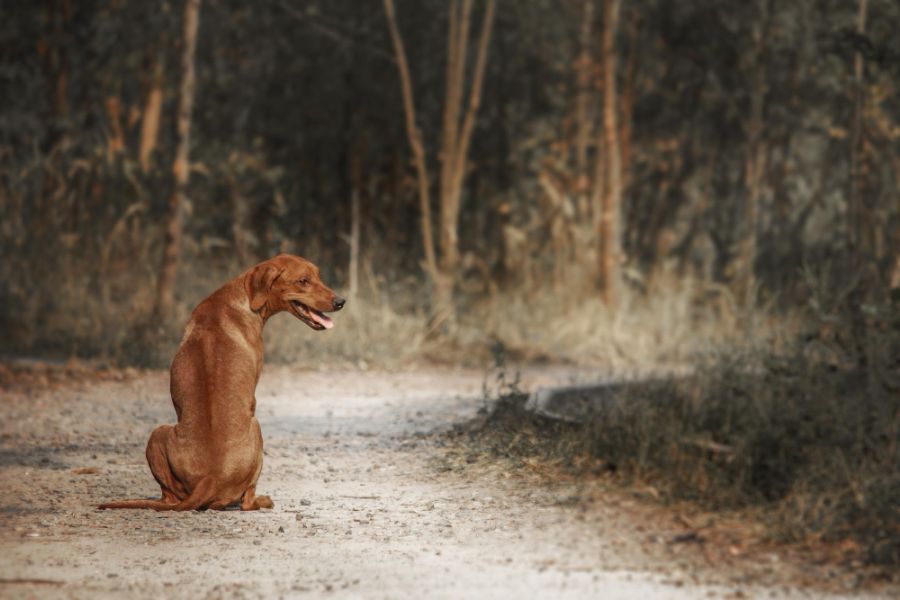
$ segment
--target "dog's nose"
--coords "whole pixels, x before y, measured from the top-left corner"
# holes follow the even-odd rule
[[[335,310],[341,310],[345,303],[345,299],[340,297],[336,297],[333,302],[334,311]]]

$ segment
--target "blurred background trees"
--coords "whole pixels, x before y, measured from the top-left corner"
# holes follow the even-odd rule
[[[547,295],[558,313],[591,297],[625,311],[665,278],[698,280],[697,305],[724,294],[740,306],[764,301],[785,308],[805,302],[809,291],[799,272],[810,268],[842,286],[859,279],[862,297],[880,297],[900,285],[900,100],[900,49],[896,44],[900,7],[894,0],[756,0],[744,3],[583,0],[508,2],[457,0],[203,2],[200,10],[189,161],[178,150],[186,3],[165,0],[45,0],[0,7],[0,253],[3,351],[125,356],[139,330],[183,323],[188,309],[227,276],[279,251],[303,253],[321,265],[326,282],[352,287],[370,303],[388,302],[396,312],[436,317],[453,305],[464,321],[492,302],[506,304]],[[160,323],[150,318],[167,277],[163,257],[173,197],[179,197],[183,232],[171,317]]]

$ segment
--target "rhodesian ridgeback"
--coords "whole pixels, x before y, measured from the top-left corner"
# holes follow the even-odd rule
[[[262,468],[263,442],[259,423],[255,417],[255,391],[264,362],[263,327],[272,315],[286,310],[315,330],[331,329],[333,321],[323,313],[340,310],[346,302],[320,281],[319,268],[304,258],[283,254],[257,265],[226,284],[200,303],[193,312],[171,366],[171,395],[177,417],[176,425],[162,425],[152,432],[146,450],[147,462],[163,493],[160,500],[137,499],[100,504],[101,509],[136,508],[181,511],[199,509],[222,509],[239,502],[242,511],[274,507],[269,496],[256,496],[256,484]]]

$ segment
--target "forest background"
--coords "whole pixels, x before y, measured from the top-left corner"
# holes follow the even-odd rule
[[[183,0],[43,0],[4,3],[0,11],[0,353],[7,357],[85,358],[115,365],[166,366],[192,307],[224,281],[277,252],[300,253],[321,266],[323,279],[350,298],[332,333],[316,336],[281,316],[267,328],[267,357],[275,361],[390,368],[426,363],[484,365],[488,359],[591,365],[609,372],[628,368],[704,372],[709,378],[676,412],[656,415],[749,458],[721,469],[717,458],[655,453],[685,431],[649,431],[636,420],[592,434],[589,452],[631,452],[641,467],[685,474],[692,495],[722,500],[724,488],[746,500],[791,507],[788,532],[864,538],[870,559],[900,563],[900,457],[900,94],[900,6],[892,0],[621,1],[328,0]],[[611,430],[635,435],[606,447]]]

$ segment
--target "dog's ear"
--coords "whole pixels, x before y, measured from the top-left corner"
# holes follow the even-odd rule
[[[258,311],[266,304],[269,292],[273,284],[280,275],[282,271],[270,263],[264,263],[257,266],[250,272],[245,281],[251,309],[254,311]]]

